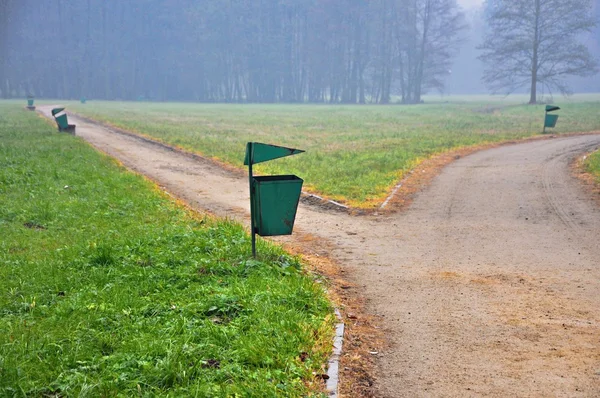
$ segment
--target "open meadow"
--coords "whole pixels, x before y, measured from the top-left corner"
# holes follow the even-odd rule
[[[255,141],[298,148],[308,151],[303,155],[259,165],[258,171],[264,173],[294,173],[305,179],[305,189],[356,207],[370,208],[380,204],[399,180],[423,160],[445,151],[471,146],[525,138],[541,134],[545,105],[526,105],[520,96],[505,98],[478,96],[462,96],[443,99],[432,97],[427,103],[413,106],[391,105],[387,106],[211,104],[89,101],[86,105],[75,102],[65,102],[70,110],[91,118],[152,137],[167,143],[181,147],[241,168],[246,142]],[[569,98],[556,98],[556,104],[562,108],[556,129],[548,129],[548,133],[559,134],[600,130],[600,95],[580,95]]]
[[[129,172],[76,137],[56,131],[54,124],[14,103],[0,102],[0,396],[79,396],[305,396],[318,393],[321,383],[315,381],[314,373],[321,373],[331,349],[333,311],[317,278],[303,270],[300,261],[271,244],[260,239],[257,260],[251,259],[249,238],[242,226],[231,221],[220,221],[192,213],[176,203],[144,178]]]

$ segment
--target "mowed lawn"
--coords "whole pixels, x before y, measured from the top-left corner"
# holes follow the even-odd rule
[[[321,383],[313,375],[322,373],[331,349],[333,310],[315,276],[305,272],[298,259],[261,240],[258,247],[259,258],[252,260],[249,238],[240,224],[194,215],[172,201],[148,181],[129,172],[76,137],[57,132],[53,124],[13,103],[0,102],[0,397],[24,396],[51,397],[168,396],[235,396],[254,397],[305,396],[318,393]]]
[[[254,105],[124,102],[110,102],[90,101],[84,105],[74,102],[68,103],[69,109],[95,119],[156,138],[167,143],[179,146],[242,168],[246,141],[254,141],[305,149],[305,154],[263,164],[258,168],[259,172],[270,174],[293,173],[305,178],[305,189],[356,207],[374,207],[381,203],[400,179],[424,159],[448,150],[469,146],[523,138],[541,134],[545,105],[525,105],[520,97],[513,100],[495,100],[465,96],[446,102],[440,101],[413,106],[391,105],[387,106],[295,105]],[[600,130],[600,96],[588,95],[567,99],[557,98],[556,105],[562,107],[557,127],[548,131],[556,134]]]

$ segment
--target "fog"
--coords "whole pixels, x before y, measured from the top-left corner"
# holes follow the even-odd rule
[[[451,69],[452,73],[448,77],[446,83],[446,89],[443,94],[449,95],[456,94],[484,94],[489,92],[481,81],[483,71],[482,62],[477,58],[481,53],[477,48],[481,43],[486,27],[486,22],[484,16],[484,0],[458,0],[464,8],[468,25],[467,31],[464,35],[464,41],[459,48]],[[567,84],[573,92],[588,93],[600,93],[600,74],[592,77],[566,77]],[[594,11],[599,25],[591,33],[582,35],[579,40],[589,49],[596,59],[600,59],[600,0],[594,0]],[[521,93],[526,93],[528,88],[524,87]]]
[[[276,0],[245,1],[240,0],[0,0],[0,97],[9,98],[33,95],[39,98],[177,101],[215,102],[420,103],[424,94],[482,94],[488,92],[482,82],[483,64],[478,58],[486,26],[483,0]],[[600,92],[600,77],[569,78],[570,87],[577,92]],[[595,29],[593,33],[582,35],[581,40],[597,58],[600,54],[600,30]],[[595,0],[595,13],[600,16],[600,0]]]

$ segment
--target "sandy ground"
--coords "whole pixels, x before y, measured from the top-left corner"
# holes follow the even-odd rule
[[[576,156],[600,147],[600,134],[530,142],[478,152],[453,162],[419,194],[407,211],[388,215],[356,216],[324,211],[313,206],[300,205],[293,240],[311,233],[317,237],[312,254],[329,256],[338,262],[355,286],[356,294],[366,297],[366,310],[378,316],[388,344],[371,348],[375,363],[372,395],[386,397],[466,397],[471,396],[600,397],[600,209],[567,168]],[[132,169],[153,179],[169,192],[200,209],[247,222],[249,196],[246,178],[204,161],[70,117],[77,125],[77,135]],[[51,107],[39,107],[47,115]]]

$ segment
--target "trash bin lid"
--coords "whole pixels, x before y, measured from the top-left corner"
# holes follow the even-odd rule
[[[52,116],[54,116],[59,113],[63,111],[65,108],[63,107],[61,108],[56,108],[52,109],[51,114],[52,112]]]

